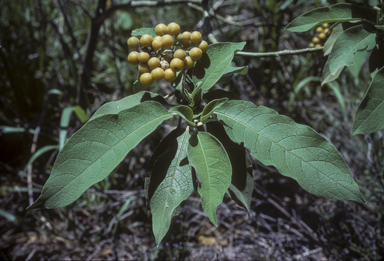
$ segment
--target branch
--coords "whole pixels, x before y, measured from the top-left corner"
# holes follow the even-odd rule
[[[258,53],[254,52],[237,52],[236,55],[246,56],[255,57],[277,57],[287,55],[295,55],[308,53],[315,52],[322,50],[323,50],[324,47],[319,47],[315,48],[308,48],[296,50],[286,50],[274,52],[262,52]]]

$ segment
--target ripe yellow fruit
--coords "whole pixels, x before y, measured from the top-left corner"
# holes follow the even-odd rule
[[[177,72],[182,70],[184,66],[184,62],[180,59],[178,58],[174,58],[171,62],[170,66],[173,71]]]
[[[208,49],[208,44],[207,42],[203,40],[204,41],[200,41],[202,42],[198,45],[198,48],[200,48],[204,54]]]
[[[312,40],[312,41],[314,44],[318,44],[320,41],[321,40],[317,37],[313,37]]]
[[[162,48],[162,43],[160,39],[160,41],[158,40],[153,40],[152,45],[152,46],[154,50],[158,50]]]
[[[138,56],[138,60],[142,63],[144,63],[148,62],[148,61],[150,57],[148,53],[147,52],[143,52],[143,51],[139,53]]]
[[[174,54],[174,58],[178,58],[183,61],[184,60],[186,56],[186,52],[182,49],[177,49],[179,50],[176,50]]]
[[[165,48],[171,48],[173,46],[174,42],[174,40],[172,36],[167,34],[165,35],[163,35],[161,40],[162,42],[162,46]]]
[[[159,80],[163,79],[165,74],[163,69],[159,68],[154,68],[156,69],[152,70],[151,74],[153,79],[155,80]]]
[[[161,36],[167,33],[167,26],[165,24],[161,23],[159,24],[155,27],[155,31],[156,35]]]
[[[139,73],[141,74],[148,73],[150,72],[150,68],[147,63],[140,63],[138,67]]]
[[[156,57],[152,57],[148,62],[148,64],[149,68],[154,69],[158,67],[160,67],[160,60]]]
[[[320,40],[324,40],[326,38],[326,34],[324,33],[320,33],[318,37],[319,37]]]
[[[196,47],[192,48],[189,52],[189,54],[193,61],[196,61],[200,59],[202,55],[202,50],[200,48]]]
[[[172,69],[168,68],[170,69],[166,69],[164,72],[164,79],[169,82],[171,82],[175,81],[176,77],[176,74]]]
[[[140,81],[143,85],[148,86],[152,84],[153,83],[153,79],[151,73],[146,72],[148,73],[143,73],[140,77]]]
[[[188,56],[184,59],[183,63],[184,61],[184,67],[185,69],[189,69],[193,67],[194,63],[194,62],[190,56]]]
[[[132,51],[134,52],[129,53],[128,58],[127,58],[129,63],[134,64],[132,65],[136,65],[140,63],[138,59],[138,57],[139,53],[136,51]]]
[[[323,28],[319,26],[319,27],[316,28],[316,33],[320,34],[321,33],[323,32]]]
[[[147,47],[151,46],[153,40],[152,36],[148,34],[144,34],[140,39],[140,43],[143,47]]]
[[[170,66],[168,62],[164,60],[160,62],[160,65],[163,70],[165,70],[169,68],[170,68]]]
[[[189,41],[191,36],[191,33],[187,31],[183,32],[181,35],[181,39],[184,41]]]
[[[323,25],[322,23],[322,26],[325,30],[325,28],[329,28],[329,24],[328,23],[324,23]]]
[[[127,43],[130,48],[135,49],[137,48],[140,41],[137,37],[133,36],[134,37],[130,37],[127,41]]]
[[[180,30],[180,26],[177,23],[173,22],[169,24],[168,24],[167,28],[167,32],[171,35],[175,35],[179,34]]]
[[[192,33],[190,37],[190,40],[195,43],[200,43],[202,38],[202,36],[200,32],[196,31],[192,32]]]
[[[323,46],[319,43],[315,45],[315,48],[321,47]]]

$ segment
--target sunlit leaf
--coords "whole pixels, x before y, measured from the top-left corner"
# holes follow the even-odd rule
[[[44,186],[40,197],[28,208],[56,208],[65,206],[76,200],[87,189],[92,185],[102,180],[109,175],[118,164],[126,157],[127,153],[139,143],[144,138],[157,128],[160,123],[172,116],[160,103],[152,101],[146,102],[121,111],[115,114],[106,114],[89,121],[67,141],[64,147],[58,155],[51,174]]]
[[[188,159],[191,166],[196,170],[196,174],[200,184],[198,192],[201,196],[203,208],[211,221],[215,225],[217,225],[216,212],[217,206],[221,203],[226,192],[231,183],[232,167],[228,156],[223,146],[217,138],[206,132],[195,132],[191,137],[189,141],[188,152]]]
[[[285,116],[280,115],[274,110],[261,106],[258,107],[250,102],[242,101],[229,101],[215,111],[218,119],[224,121],[224,127],[227,133],[232,140],[237,143],[244,143],[244,146],[251,150],[251,155],[266,165],[274,165],[280,173],[296,180],[305,190],[316,195],[326,197],[344,200],[364,201],[359,191],[358,186],[352,177],[349,169],[343,159],[334,146],[310,127],[296,123],[291,119]]]

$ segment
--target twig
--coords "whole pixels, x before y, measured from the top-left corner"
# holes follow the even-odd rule
[[[314,48],[308,48],[296,50],[286,50],[274,52],[259,52],[261,53],[253,52],[237,52],[236,55],[246,56],[255,57],[277,57],[287,55],[295,55],[308,53],[315,52],[322,50],[323,50],[324,47],[318,47]]]

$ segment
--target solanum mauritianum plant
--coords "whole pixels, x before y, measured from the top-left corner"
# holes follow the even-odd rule
[[[234,43],[222,42],[211,44],[193,66],[180,70],[172,84],[174,91],[165,97],[145,90],[117,101],[107,103],[98,110],[81,129],[72,135],[58,155],[49,178],[44,187],[40,196],[29,208],[56,208],[65,206],[73,202],[92,185],[106,178],[136,145],[165,121],[171,125],[170,118],[178,118],[177,125],[158,145],[149,163],[145,185],[145,191],[152,219],[153,231],[158,245],[167,232],[173,219],[181,213],[183,205],[195,189],[201,197],[202,206],[212,223],[217,225],[216,210],[226,194],[249,212],[253,185],[252,169],[250,155],[264,164],[275,166],[281,174],[293,178],[307,191],[319,196],[343,200],[364,201],[346,163],[333,145],[311,128],[297,123],[271,109],[241,100],[235,95],[219,88],[220,83],[227,81],[236,73],[245,74],[248,67],[236,67],[231,62],[236,52],[241,51],[246,43]],[[161,60],[166,55],[174,56],[178,49],[185,49],[186,55],[198,42],[186,41],[181,37],[173,36],[173,46],[161,47],[152,54],[150,49],[144,49]],[[156,36],[156,30],[146,28],[134,31],[133,35],[138,37],[148,35]],[[146,41],[144,48],[151,48]],[[177,99],[168,99],[174,95]]]
[[[372,78],[372,82],[369,87],[356,112],[352,129],[352,134],[365,134],[375,132],[384,129],[384,10],[383,1],[381,0],[379,6],[375,6],[347,4],[336,4],[329,7],[324,7],[315,9],[303,14],[295,19],[285,28],[292,32],[303,32],[324,23],[332,23],[333,30],[325,44],[323,49],[324,53],[328,58],[323,70],[322,84],[330,82],[338,78],[345,68],[353,66],[359,70],[366,60],[367,55],[370,53],[369,60],[369,68]]]

